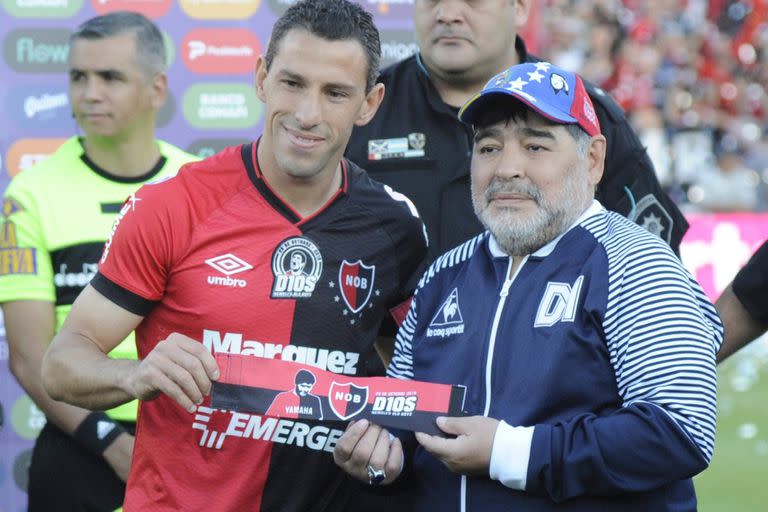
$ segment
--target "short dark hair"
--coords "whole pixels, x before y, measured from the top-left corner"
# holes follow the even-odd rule
[[[319,37],[331,41],[354,39],[361,43],[366,52],[368,63],[368,70],[366,82],[366,93],[370,91],[375,83],[379,73],[381,50],[379,33],[370,14],[360,6],[347,0],[303,0],[291,6],[276,22],[273,28],[265,57],[266,68],[269,70],[283,38],[288,31],[295,28],[302,28]]]
[[[297,373],[294,380],[296,384],[315,384],[316,380],[315,376],[309,371],[304,369],[300,369]]]
[[[79,25],[71,35],[69,41],[71,46],[73,42],[79,39],[96,40],[117,36],[130,32],[134,34],[138,64],[148,77],[165,71],[167,64],[166,50],[162,34],[158,27],[149,19],[143,15],[135,12],[125,11],[116,11],[108,14],[92,18]]]

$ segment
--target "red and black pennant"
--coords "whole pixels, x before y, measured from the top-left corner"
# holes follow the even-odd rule
[[[214,383],[211,398],[211,406],[215,408],[276,417],[310,419],[326,421],[346,421],[366,418],[376,424],[393,428],[439,434],[435,421],[438,416],[462,416],[465,388],[460,386],[378,377],[351,377],[330,372],[299,363],[244,355],[219,353],[215,355],[221,374],[220,378]]]

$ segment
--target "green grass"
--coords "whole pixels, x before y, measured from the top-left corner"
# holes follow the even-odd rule
[[[700,512],[754,512],[768,509],[768,339],[764,337],[719,366],[718,423],[714,457],[711,466],[695,479]]]

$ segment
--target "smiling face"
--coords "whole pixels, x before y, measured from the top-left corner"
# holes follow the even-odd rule
[[[138,63],[135,36],[132,31],[115,36],[96,39],[75,39],[71,46],[69,57],[69,97],[74,117],[87,136],[102,137],[127,138],[139,131],[154,130],[155,114],[165,100],[167,84],[164,73],[150,77]]]
[[[478,128],[475,133],[471,173],[472,197],[476,214],[509,255],[521,256],[534,252],[564,232],[589,206],[594,195],[594,188],[602,175],[605,146],[603,136],[598,136],[588,140],[582,155],[577,142],[564,126],[552,124],[530,110],[523,115],[516,116]]]
[[[369,93],[365,92],[368,63],[364,47],[355,39],[331,41],[316,36],[304,29],[294,28],[285,34],[268,70],[263,56],[257,63],[256,80],[257,95],[265,104],[265,126],[259,149],[259,162],[268,178],[288,177],[309,182],[332,174],[338,166],[354,126],[367,123],[373,116],[383,96],[383,85],[377,84]]]
[[[529,0],[415,0],[414,22],[423,61],[429,70],[445,78],[450,77],[465,81],[483,81],[504,68],[517,62],[518,58],[514,46],[517,31],[527,20]]]

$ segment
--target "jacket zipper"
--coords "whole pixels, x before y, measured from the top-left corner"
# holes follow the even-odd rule
[[[492,365],[498,327],[503,309],[509,293],[509,289],[527,260],[527,256],[523,259],[513,275],[509,276],[512,268],[513,259],[510,255],[505,277],[505,280],[501,289],[489,338],[488,351],[486,363],[485,377],[486,391],[485,404],[483,415],[488,416],[491,404],[491,389]],[[461,476],[460,501],[460,512],[466,512],[467,482],[466,474]]]

